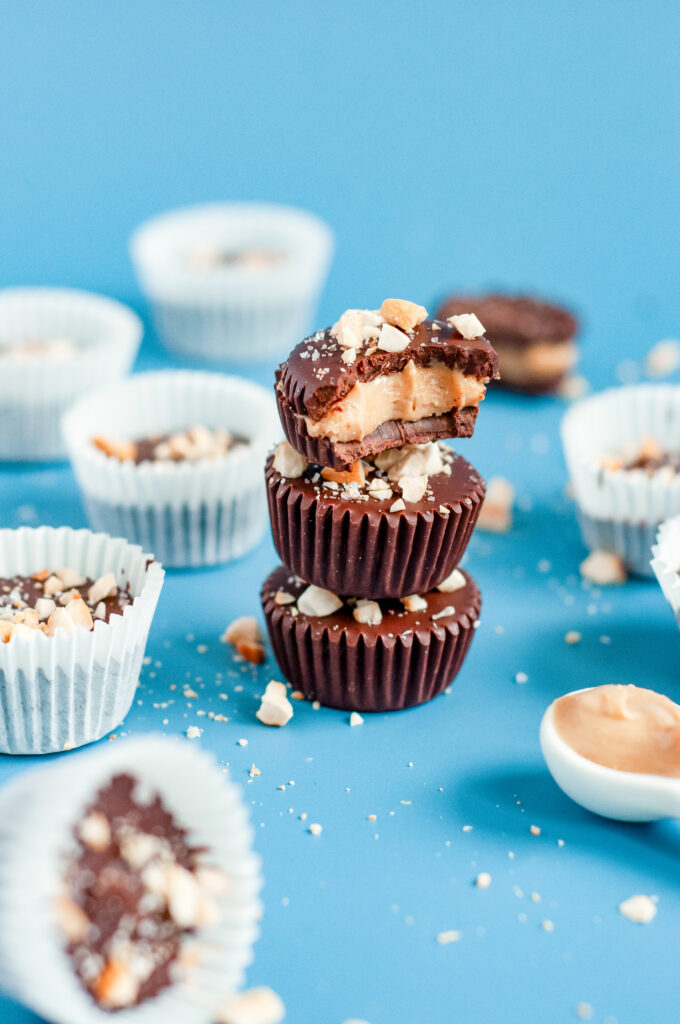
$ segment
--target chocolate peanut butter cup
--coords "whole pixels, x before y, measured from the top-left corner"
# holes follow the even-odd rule
[[[485,482],[468,462],[442,443],[381,453],[374,461],[357,463],[353,473],[338,473],[302,460],[290,467],[279,452],[267,460],[265,474],[274,545],[284,564],[299,577],[334,592],[358,597],[393,598],[430,590],[451,573],[464,554],[485,496]]]
[[[283,675],[308,698],[337,709],[364,711],[397,710],[426,702],[441,693],[455,678],[467,653],[481,609],[481,595],[473,578],[455,569],[453,578],[441,583],[447,590],[432,590],[422,595],[376,601],[340,597],[302,581],[282,565],[266,579],[260,595],[272,646]]]
[[[458,324],[428,320],[425,308],[402,300],[385,300],[380,310],[347,310],[335,325],[302,341],[276,372],[276,387],[280,418],[290,444],[312,461],[339,469],[349,466],[358,459],[409,443],[422,443],[446,437],[471,436],[487,382],[497,375],[497,357],[475,317],[458,317]]]
[[[559,305],[529,296],[516,296],[501,294],[453,296],[446,300],[436,314],[443,319],[471,311],[479,318],[489,339],[498,353],[501,377],[496,386],[528,394],[541,394],[553,391],[562,383],[577,361],[577,350],[574,338],[578,329],[578,322],[571,312]]]

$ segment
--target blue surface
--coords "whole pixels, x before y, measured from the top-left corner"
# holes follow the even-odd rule
[[[448,287],[529,286],[574,302],[585,318],[583,369],[596,388],[615,382],[615,367],[680,328],[678,310],[679,7],[671,3],[372,4],[264,3],[24,3],[5,7],[0,38],[0,89],[3,96],[0,283],[66,283],[108,292],[142,309],[126,256],[126,238],[140,219],[176,204],[222,197],[264,198],[303,204],[329,219],[340,246],[318,322],[325,323],[347,306],[374,305],[389,293],[432,303]],[[656,584],[639,582],[602,594],[582,588],[576,574],[583,551],[567,501],[557,430],[562,404],[494,395],[485,403],[474,438],[458,447],[486,475],[501,473],[515,482],[520,499],[515,528],[507,537],[474,536],[466,563],[484,590],[482,625],[453,691],[425,707],[393,716],[367,716],[363,727],[349,729],[347,715],[297,703],[294,720],[282,731],[267,730],[254,720],[258,692],[278,670],[236,667],[216,638],[231,617],[258,610],[257,588],[275,559],[269,541],[239,563],[214,571],[169,574],[153,627],[139,699],[119,734],[204,727],[201,743],[229,764],[250,802],[266,874],[266,913],[249,984],[268,983],[283,995],[291,1024],[338,1024],[353,1016],[378,1024],[546,1023],[574,1020],[576,1003],[591,1003],[597,1022],[676,1021],[680,833],[675,823],[623,827],[583,813],[557,791],[543,767],[536,736],[541,713],[552,698],[579,685],[621,681],[650,685],[680,700],[677,666],[680,638]],[[69,468],[0,468],[1,522],[85,523]],[[659,914],[651,926],[634,926],[617,913],[618,902],[636,892],[659,894]],[[36,1018],[0,999],[1,1024],[28,1024]],[[138,367],[169,363],[149,332]],[[461,942],[439,947],[434,936],[447,928],[463,931]],[[494,876],[488,891],[471,885],[480,869]],[[28,765],[4,758],[0,779]],[[564,645],[567,629],[582,631],[581,645]],[[212,722],[198,710],[229,714],[229,723]],[[186,681],[201,695],[189,702],[180,695]],[[305,829],[313,820],[325,828],[316,840]],[[268,382],[271,366],[251,371]],[[249,782],[253,762],[263,774]]]

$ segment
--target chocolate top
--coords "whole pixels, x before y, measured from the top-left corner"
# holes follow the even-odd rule
[[[282,476],[273,466],[274,459],[271,455],[266,464],[266,479],[276,485],[282,481],[311,500],[319,500],[324,507],[338,505],[349,506],[359,502],[366,511],[375,510],[381,513],[388,513],[395,501],[404,496],[398,479],[389,479],[387,471],[379,469],[371,462],[365,462],[366,481],[363,486],[353,483],[340,483],[322,478],[322,467],[314,463],[309,463],[302,476],[290,479]],[[446,515],[457,505],[465,504],[469,507],[475,494],[484,495],[485,483],[472,465],[446,445],[438,444],[443,466],[441,472],[433,473],[427,477],[427,489],[421,500],[413,501],[405,500],[405,512],[422,513],[438,513],[443,507]]]
[[[436,361],[479,379],[492,379],[498,375],[498,360],[495,352],[484,336],[467,341],[451,324],[426,319],[408,333],[409,345],[399,352],[388,352],[369,342],[357,352],[355,362],[348,364],[342,360],[344,349],[328,328],[305,339],[294,348],[287,360],[276,370],[276,386],[295,411],[314,420],[320,420],[335,403],[345,397],[357,382],[367,382],[379,376],[401,372],[411,359],[417,366],[427,366]]]
[[[453,296],[446,300],[436,314],[443,319],[466,312],[473,312],[484,326],[485,332],[493,344],[521,347],[538,342],[563,342],[572,338],[578,329],[578,321],[569,311],[557,305],[528,296],[515,296],[500,294],[487,294],[474,296]]]
[[[385,598],[375,602],[380,606],[382,621],[376,626],[356,621],[353,614],[356,603],[353,598],[345,598],[343,606],[331,614],[323,616],[309,616],[299,612],[295,603],[274,602],[284,616],[292,616],[296,622],[310,625],[312,640],[329,630],[350,633],[388,637],[427,633],[438,628],[452,629],[457,633],[461,627],[468,628],[477,617],[479,606],[479,591],[469,574],[461,573],[465,580],[465,586],[452,592],[441,592],[435,589],[420,596],[427,602],[427,608],[410,612],[401,600]],[[297,600],[307,587],[307,583],[292,575],[286,567],[280,566],[267,580],[262,594],[263,602],[273,601],[277,592],[281,591]]]
[[[178,825],[158,794],[141,792],[135,777],[125,773],[113,777],[98,793],[73,830],[77,849],[66,864],[64,875],[65,891],[57,907],[57,918],[76,975],[101,1010],[114,1011],[141,1004],[175,982],[181,963],[183,937],[204,923],[214,923],[218,908],[213,902],[216,878],[226,890],[226,877],[215,868],[207,868],[211,873],[209,882],[200,863],[201,850],[190,847],[186,831]]]

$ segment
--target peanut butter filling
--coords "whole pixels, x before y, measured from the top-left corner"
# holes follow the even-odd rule
[[[486,380],[463,374],[459,369],[451,368],[440,362],[434,362],[425,367],[416,366],[410,359],[402,371],[373,379],[367,382],[359,382],[319,420],[305,419],[308,433],[312,437],[327,437],[334,443],[360,440],[370,434],[383,423],[395,420],[410,422],[460,409],[478,405],[484,397]]]
[[[665,696],[651,690],[629,685],[604,685],[567,695],[555,701],[553,712],[555,728],[562,739],[577,753],[595,763],[622,771],[680,778],[680,707]]]
[[[518,348],[493,342],[499,354],[501,378],[511,383],[538,383],[565,375],[575,366],[577,359],[577,347],[570,339],[563,342],[537,342],[525,348]]]

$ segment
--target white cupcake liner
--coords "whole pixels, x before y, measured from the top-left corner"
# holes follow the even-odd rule
[[[621,556],[630,570],[641,575],[650,576],[651,550],[659,523],[680,511],[680,473],[671,477],[662,471],[651,475],[641,470],[614,470],[600,467],[601,456],[611,455],[628,445],[639,443],[646,437],[653,437],[669,450],[680,450],[680,387],[669,385],[640,385],[607,390],[574,405],[563,418],[561,432],[568,472],[574,489],[584,541],[589,548],[613,551]]]
[[[94,579],[113,571],[120,586],[129,585],[135,600],[107,623],[98,620],[90,632],[80,626],[72,636],[60,629],[51,638],[38,630],[28,639],[14,637],[0,647],[0,752],[14,754],[49,754],[96,741],[121,723],[133,701],[151,622],[165,575],[156,561],[147,566],[149,556],[123,539],[65,527],[0,529],[0,576],[30,575],[43,569],[72,568]]]
[[[109,1024],[114,1019],[122,1024],[208,1024],[218,1004],[240,987],[258,933],[260,877],[259,859],[252,851],[253,833],[239,790],[217,767],[211,757],[185,741],[149,736],[113,744],[24,774],[9,783],[0,794],[0,983],[8,994],[55,1024]],[[119,773],[127,773],[160,794],[167,809],[189,833],[191,844],[209,849],[208,861],[224,870],[230,881],[220,925],[198,933],[203,960],[184,978],[139,1006],[111,1013],[101,1010],[82,986],[73,969],[57,924],[53,902],[62,882],[64,859],[73,848],[72,831],[100,789]]]
[[[242,202],[224,202],[179,209],[149,220],[137,229],[130,240],[131,255],[141,289],[150,301],[158,334],[171,351],[188,356],[225,361],[282,358],[309,330],[327,274],[333,250],[333,236],[329,227],[317,217],[301,209],[273,204]],[[286,258],[269,268],[255,272],[229,265],[208,271],[187,266],[183,259],[188,247],[203,243],[221,248],[270,248],[286,252]]]
[[[670,605],[677,623],[680,628],[680,515],[669,519],[660,525],[655,543],[652,549],[653,556],[651,567],[661,587],[664,596]]]
[[[266,505],[262,468],[267,451],[281,433],[273,394],[249,381],[220,374],[191,371],[164,371],[136,375],[112,388],[81,400],[64,418],[63,429],[74,470],[84,496],[90,522],[95,529],[121,534],[151,551],[166,567],[194,567],[218,564],[243,555],[257,545],[265,529]],[[249,445],[233,449],[221,458],[188,462],[146,462],[138,465],[108,457],[91,444],[95,436],[134,440],[194,426],[224,427],[250,440]]]
[[[0,291],[0,343],[58,337],[71,340],[79,346],[72,359],[56,360],[35,358],[23,360],[0,359],[0,460],[50,460],[64,458],[66,454],[60,430],[61,414],[80,396],[125,375],[134,362],[143,333],[141,321],[130,309],[109,298],[77,290],[50,288],[8,288]]]

